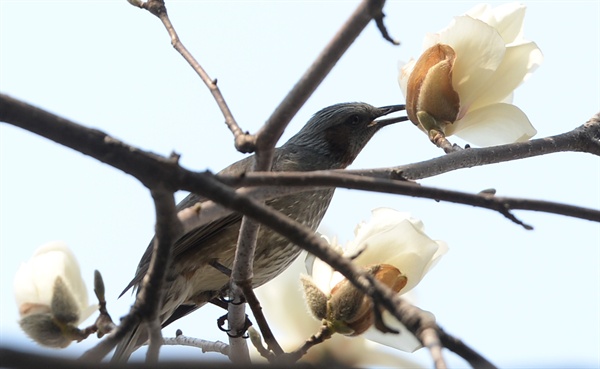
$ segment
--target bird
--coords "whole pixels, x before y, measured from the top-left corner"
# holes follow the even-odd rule
[[[232,269],[242,215],[234,213],[188,232],[173,244],[171,268],[167,272],[161,307],[159,313],[163,327],[225,294],[229,285],[229,277],[215,267],[215,263],[222,267]],[[405,110],[405,105],[395,105],[376,107],[366,103],[354,102],[336,104],[320,110],[311,117],[302,129],[274,151],[272,171],[308,171],[342,169],[351,164],[375,133],[385,126],[408,119],[404,117],[377,119],[394,112]],[[303,250],[281,235],[264,226],[259,228],[253,267],[253,288],[259,287],[284,271]],[[334,188],[320,188],[297,194],[286,195],[267,201],[267,205],[315,231],[323,218],[334,194]],[[137,326],[117,346],[112,361],[126,361],[133,352],[147,340],[146,328]],[[140,261],[133,279],[120,295],[133,287],[137,288],[147,272],[151,258],[153,242],[150,243]],[[218,174],[231,175],[241,175],[252,170],[255,158],[251,155],[226,167]],[[191,193],[176,206],[179,211],[207,199]]]

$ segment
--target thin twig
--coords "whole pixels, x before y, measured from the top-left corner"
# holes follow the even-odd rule
[[[438,335],[443,346],[461,357],[469,363],[474,369],[497,369],[496,366],[463,342],[447,333],[442,329],[438,327]]]
[[[383,19],[385,15],[382,12],[380,17],[375,18],[376,23],[377,27],[380,31],[383,38],[388,41],[394,45],[400,45],[400,42],[392,37],[388,32],[383,20]]]
[[[431,327],[427,327],[421,331],[420,338],[424,346],[428,348],[434,362],[434,367],[437,369],[447,369],[447,365],[443,357],[442,352],[442,345],[437,334],[437,331]]]
[[[258,299],[255,294],[250,281],[246,281],[238,284],[244,294],[246,301],[250,307],[257,324],[268,347],[276,356],[282,355],[284,352],[283,350],[275,338],[262,311],[262,308]]]
[[[285,357],[289,362],[294,363],[301,359],[305,355],[306,355],[309,349],[317,345],[322,343],[333,336],[331,329],[327,325],[322,325],[319,330],[316,334],[311,336],[301,347],[296,350],[285,355]]]
[[[166,7],[163,0],[150,0],[143,3],[133,4],[147,10],[152,14],[159,18],[165,27],[171,39],[171,43],[175,50],[177,50],[198,75],[208,88],[215,100],[225,119],[225,123],[234,136],[234,144],[236,149],[243,153],[254,152],[254,137],[244,132],[237,123],[222,94],[217,84],[217,80],[211,78],[205,70],[188,50],[181,41],[175,30],[175,29],[168,16]]]

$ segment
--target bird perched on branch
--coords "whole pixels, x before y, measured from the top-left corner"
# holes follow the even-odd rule
[[[164,326],[226,293],[229,283],[229,277],[214,267],[215,263],[230,269],[233,263],[242,215],[235,213],[184,234],[173,246],[171,267],[167,274],[160,316]],[[408,119],[404,117],[375,120],[381,117],[404,109],[404,104],[377,108],[365,103],[344,103],[327,107],[316,113],[299,132],[280,147],[275,149],[272,171],[304,171],[342,169],[350,165],[374,134],[384,126]],[[259,229],[253,267],[253,286],[258,287],[274,278],[286,269],[296,258],[302,250],[283,236],[264,226]],[[272,208],[316,231],[332,199],[335,189],[329,188],[283,196],[266,202]],[[132,352],[145,342],[147,335],[146,328],[137,326],[117,347],[113,360],[126,360]],[[123,292],[140,284],[148,269],[152,251],[151,241],[139,264],[135,276]],[[239,175],[252,170],[254,157],[250,156],[223,169],[220,174]],[[176,207],[181,210],[204,200],[198,195],[190,194]]]

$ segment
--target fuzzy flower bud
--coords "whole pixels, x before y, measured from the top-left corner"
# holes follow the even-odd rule
[[[54,242],[39,247],[28,262],[22,264],[15,277],[14,284],[15,297],[21,318],[19,322],[21,327],[29,337],[41,345],[59,348],[67,347],[76,336],[77,326],[91,315],[97,306],[89,306],[87,292],[78,264],[74,256],[64,243]]]

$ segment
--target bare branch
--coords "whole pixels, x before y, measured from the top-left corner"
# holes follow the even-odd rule
[[[444,156],[416,163],[389,168],[349,171],[356,174],[413,180],[428,178],[455,170],[533,157],[553,153],[570,151],[575,152],[584,152],[600,156],[600,113],[597,113],[584,124],[571,131],[557,135],[518,143],[482,148],[472,148],[456,151]]]
[[[149,340],[148,349],[146,353],[146,363],[151,364],[157,363],[159,358],[159,354],[160,348],[163,343],[163,339],[161,331],[162,328],[159,320],[157,316],[152,319],[149,319],[146,324],[147,326]],[[159,305],[160,307],[160,300]]]
[[[301,359],[305,355],[306,355],[309,349],[317,345],[322,343],[328,339],[332,337],[333,334],[330,329],[326,325],[322,325],[317,333],[311,336],[301,347],[294,351],[286,355],[291,362],[295,362]]]
[[[460,340],[452,336],[447,333],[442,329],[438,327],[438,332],[437,332],[443,346],[452,351],[467,361],[473,368],[480,369],[496,369],[497,367],[471,348],[465,344]]]
[[[227,315],[229,343],[229,358],[233,363],[249,365],[250,361],[248,345],[244,337],[246,326],[245,304],[243,300],[241,300],[242,293],[239,287],[233,282],[230,287],[230,295],[233,296],[231,301],[227,307],[228,313]]]
[[[301,172],[288,172],[266,173],[258,172],[248,173],[242,177],[218,175],[218,179],[229,185],[236,186],[283,186],[340,187],[344,188],[428,198],[438,201],[445,201],[475,206],[497,211],[512,221],[528,229],[529,227],[514,217],[509,211],[514,210],[526,210],[546,212],[600,222],[600,210],[592,209],[548,201],[492,196],[485,194],[474,194],[419,185],[412,182],[382,178],[375,178],[350,174],[355,172],[345,171],[314,171],[309,173]],[[251,192],[245,190],[245,195]]]
[[[373,17],[376,23],[376,25],[379,30],[380,31],[383,38],[388,41],[394,45],[400,45],[399,41],[392,38],[388,32],[383,20],[385,16],[385,15],[382,11],[382,7],[378,7],[375,9],[373,9],[374,13],[373,12]]]
[[[199,63],[183,44],[176,32],[168,16],[166,7],[163,0],[149,0],[143,3],[135,3],[134,5],[147,10],[152,14],[159,18],[165,27],[171,39],[171,43],[175,50],[177,50],[199,76],[208,88],[215,100],[225,119],[225,123],[234,136],[234,144],[236,149],[243,153],[254,152],[254,137],[246,133],[240,128],[226,102],[219,88],[218,88],[216,79],[212,79]]]
[[[437,334],[436,330],[430,327],[421,330],[420,339],[425,347],[429,349],[434,362],[434,367],[437,369],[447,369],[447,365],[443,357],[442,352],[442,345]]]
[[[195,173],[185,170],[171,160],[133,148],[97,130],[88,129],[70,121],[12,98],[6,95],[0,95],[0,120],[10,123],[50,139],[88,155],[133,175],[148,187],[156,186],[160,178],[166,178],[161,183],[166,185],[168,178],[173,189],[183,189],[210,197],[202,185],[212,173]],[[242,185],[276,185],[297,186],[304,185],[350,188],[423,197],[472,205],[500,211],[507,209],[517,209],[550,212],[600,222],[600,212],[596,210],[544,201],[485,196],[432,188],[387,179],[363,177],[349,174],[333,174],[329,172],[295,173],[249,173],[243,178],[218,177],[231,184]],[[600,123],[594,123],[584,128],[590,138],[595,132],[600,131]],[[471,149],[436,159],[446,163],[446,158],[473,150],[486,150],[495,148]],[[533,141],[554,142],[559,140],[547,139],[539,139]],[[580,132],[579,128],[571,132]],[[579,138],[579,134],[570,137]],[[565,149],[566,143],[560,146]],[[523,144],[513,144],[519,147]]]
[[[250,280],[247,280],[242,283],[238,283],[238,285],[242,290],[247,302],[251,309],[255,318],[256,322],[260,329],[264,339],[267,344],[269,349],[276,355],[282,355],[284,351],[276,340],[270,328],[262,311],[262,308],[258,299],[255,294]]]
[[[171,245],[181,236],[183,227],[177,218],[173,192],[161,189],[150,190],[155,203],[157,220],[154,247],[149,269],[141,284],[136,300],[129,313],[121,322],[117,329],[106,339],[82,355],[81,359],[85,361],[89,360],[93,361],[102,359],[132,330],[141,323],[148,322],[150,342],[150,348],[148,356],[148,361],[156,361],[160,345],[162,341],[158,312],[160,307],[166,271],[168,270],[171,260]]]
[[[170,345],[187,346],[199,348],[201,349],[203,353],[210,352],[215,352],[220,353],[226,356],[230,355],[229,354],[229,347],[226,343],[219,341],[208,341],[196,338],[186,336],[178,329],[175,337],[168,338],[164,338],[163,345]]]

